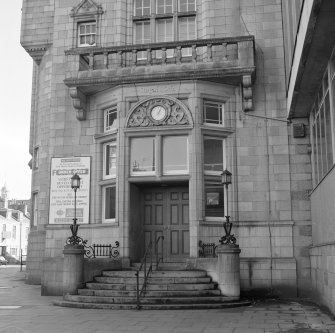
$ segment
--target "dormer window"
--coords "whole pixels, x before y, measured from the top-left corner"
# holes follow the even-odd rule
[[[95,46],[96,44],[96,22],[87,22],[83,23],[79,23],[78,28],[78,46],[80,47]]]

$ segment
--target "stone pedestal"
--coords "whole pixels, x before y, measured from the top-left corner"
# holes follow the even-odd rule
[[[219,288],[224,296],[236,297],[238,300],[240,296],[240,262],[239,255],[241,251],[238,245],[232,244],[227,245],[219,245],[216,250],[218,257],[218,278]]]
[[[85,251],[83,245],[65,245],[63,252],[64,256],[63,273],[63,295],[68,294],[66,293],[72,294],[76,294],[78,289],[84,287],[84,276],[83,272],[84,260],[84,255]]]

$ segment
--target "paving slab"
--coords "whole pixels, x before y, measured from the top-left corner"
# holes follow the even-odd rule
[[[252,305],[238,308],[207,310],[150,310],[146,311],[128,310],[106,310],[66,308],[54,306],[53,301],[62,297],[41,296],[41,288],[37,285],[25,285],[25,271],[20,271],[20,266],[0,266],[0,333],[135,333],[139,332],[152,333],[273,333],[281,332],[288,333],[335,333],[335,324],[334,317],[310,301],[300,299],[288,300],[266,300],[254,302]]]

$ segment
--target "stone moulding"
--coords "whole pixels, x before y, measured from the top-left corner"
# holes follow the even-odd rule
[[[42,59],[44,55],[48,48],[49,48],[50,44],[31,45],[22,44],[23,47],[26,51],[33,59],[37,65],[40,65]]]
[[[126,127],[131,128],[142,127],[165,126],[193,126],[192,116],[190,112],[185,105],[175,98],[168,96],[159,95],[161,96],[149,97],[137,103],[130,111],[126,121]],[[166,115],[160,120],[156,120],[152,117],[151,112],[157,106],[163,107],[166,111]]]

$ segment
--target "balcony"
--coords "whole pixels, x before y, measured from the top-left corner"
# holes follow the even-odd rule
[[[67,58],[67,70],[64,82],[70,89],[70,94],[73,99],[73,105],[79,111],[77,118],[85,119],[86,96],[120,84],[197,79],[236,85],[242,84],[244,97],[245,111],[252,108],[251,86],[255,76],[255,45],[253,36],[243,36],[234,38],[217,38],[159,43],[126,45],[122,46],[75,48],[65,51]]]

